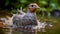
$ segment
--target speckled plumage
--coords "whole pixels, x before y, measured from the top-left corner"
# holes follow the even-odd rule
[[[18,26],[22,26],[33,25],[37,25],[36,16],[36,14],[35,13],[31,13],[30,14],[29,9],[25,15],[21,17],[21,15],[16,15],[13,19],[13,24],[15,24],[18,28]]]

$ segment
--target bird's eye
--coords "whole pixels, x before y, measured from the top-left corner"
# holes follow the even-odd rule
[[[31,7],[37,7],[35,5],[31,5]]]
[[[35,7],[33,5],[30,6]]]

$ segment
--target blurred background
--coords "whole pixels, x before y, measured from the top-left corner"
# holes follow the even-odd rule
[[[41,21],[43,22],[44,20],[46,22],[47,20],[47,23],[52,23],[53,25],[53,27],[51,28],[48,26],[45,28],[46,32],[43,32],[39,31],[38,34],[60,34],[60,0],[0,0],[0,18],[3,17],[6,17],[6,15],[11,16],[11,15],[16,13],[18,8],[19,10],[22,6],[23,11],[26,12],[26,10],[27,6],[31,3],[37,3],[40,7],[41,8],[37,9],[36,14],[37,12],[37,18]],[[2,31],[0,28],[0,32],[1,31],[3,32],[5,31]],[[5,16],[3,16],[3,15],[4,15]]]

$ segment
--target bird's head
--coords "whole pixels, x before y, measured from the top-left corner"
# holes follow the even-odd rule
[[[31,12],[35,12],[36,9],[41,8],[35,3],[31,3],[33,4],[29,4],[28,7]]]

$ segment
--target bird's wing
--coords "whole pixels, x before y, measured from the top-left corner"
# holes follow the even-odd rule
[[[19,17],[18,16],[14,16],[13,19],[13,23],[16,27],[18,25]]]
[[[13,19],[13,24],[14,24],[19,27],[19,26],[23,26],[32,25],[36,25],[37,23],[35,17],[24,16],[21,20],[20,18],[15,16]]]
[[[22,22],[22,26],[29,25],[36,25],[37,23],[35,17],[31,16],[27,16],[25,15],[20,21],[21,24]]]

